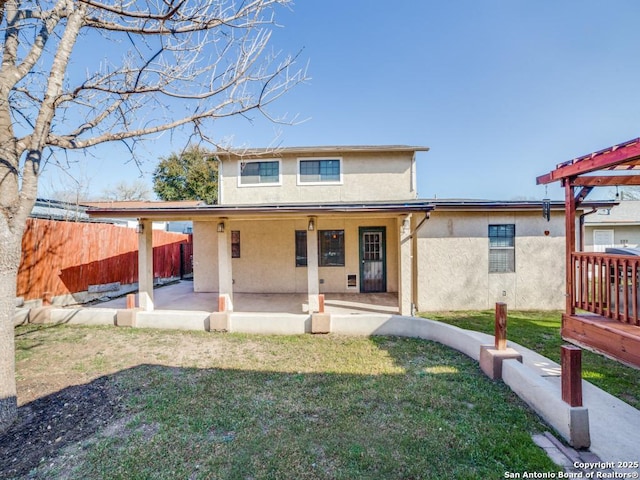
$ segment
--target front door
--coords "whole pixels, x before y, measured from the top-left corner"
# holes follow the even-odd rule
[[[361,265],[360,272],[360,291],[363,293],[380,292],[386,292],[386,260],[385,227],[360,227],[360,261]]]

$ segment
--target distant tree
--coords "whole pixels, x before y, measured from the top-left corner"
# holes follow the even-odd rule
[[[78,205],[86,201],[91,200],[91,180],[86,172],[82,171],[78,174],[74,175],[69,174],[55,180],[46,190],[43,197],[68,203]]]
[[[218,163],[210,152],[198,146],[190,146],[185,151],[178,153],[173,153],[169,156],[161,159],[153,175],[154,191],[159,198],[166,201],[187,200],[200,200],[210,204],[216,204],[218,197]]]
[[[640,187],[634,186],[625,186],[624,188],[620,188],[618,193],[617,189],[615,198],[623,201],[626,200],[640,200]]]
[[[103,191],[103,198],[107,200],[120,201],[138,201],[149,200],[151,196],[151,192],[146,184],[140,180],[129,183],[125,181],[119,182],[113,187]]]

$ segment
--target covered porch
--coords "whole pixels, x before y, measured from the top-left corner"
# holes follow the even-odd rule
[[[411,315],[415,307],[416,266],[414,262],[416,243],[415,232],[427,218],[432,205],[421,201],[402,202],[268,205],[180,205],[155,202],[114,204],[107,208],[94,208],[88,212],[94,217],[137,218],[139,238],[138,262],[139,280],[138,308],[147,311],[161,308],[153,288],[154,281],[151,227],[152,221],[189,220],[193,222],[193,256],[194,276],[190,294],[203,297],[210,296],[215,308],[207,311],[304,313],[356,311]]]
[[[562,323],[562,337],[571,342],[602,353],[630,365],[640,368],[640,315],[638,311],[640,290],[640,257],[631,255],[582,251],[582,217],[576,218],[576,209],[595,187],[620,186],[640,186],[640,140],[639,138],[559,164],[554,171],[537,178],[537,184],[546,184],[560,180],[565,191],[566,265],[566,305]],[[576,245],[576,237],[580,233],[580,244]]]

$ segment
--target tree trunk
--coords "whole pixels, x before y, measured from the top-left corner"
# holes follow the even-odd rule
[[[0,274],[0,432],[4,431],[17,417],[17,396],[15,374],[15,344],[14,323],[17,276],[21,255],[22,229],[13,232],[8,224],[4,215],[0,215]]]

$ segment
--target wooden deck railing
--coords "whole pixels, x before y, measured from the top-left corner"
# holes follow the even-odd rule
[[[572,294],[574,307],[624,323],[640,326],[639,304],[640,272],[640,257],[581,252],[574,252],[572,256],[573,290]]]

